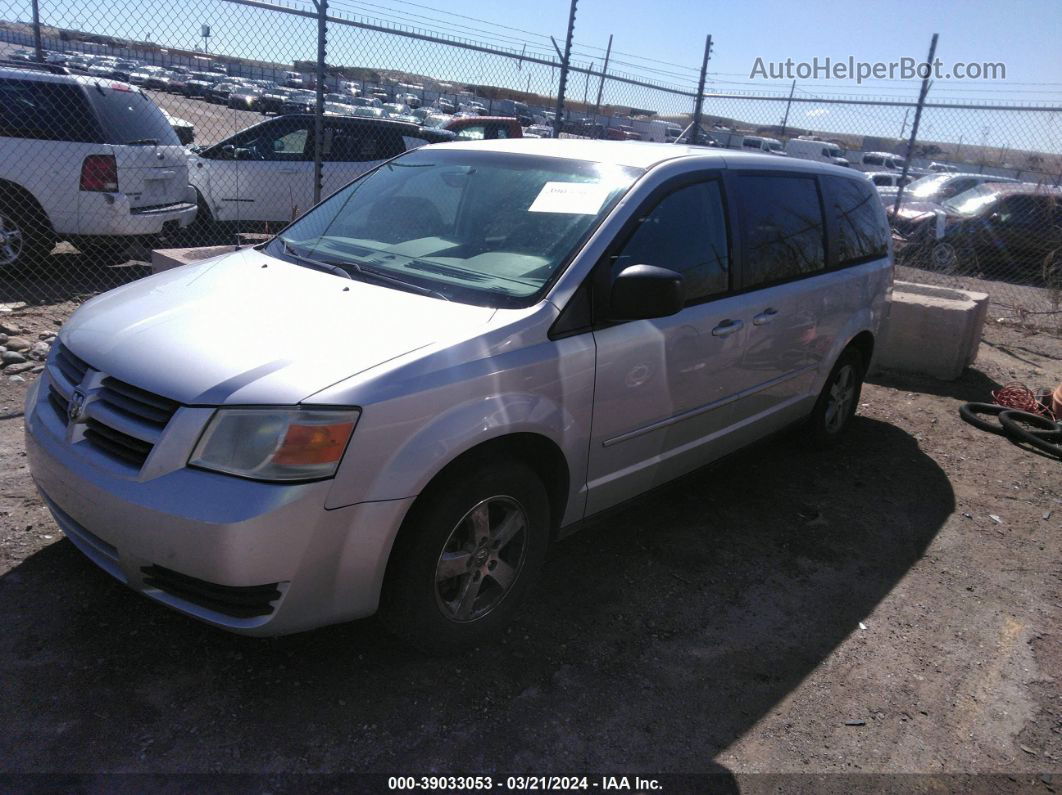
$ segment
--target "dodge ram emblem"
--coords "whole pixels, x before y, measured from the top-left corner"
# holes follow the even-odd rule
[[[75,389],[71,396],[68,407],[68,419],[70,423],[75,423],[79,421],[82,416],[86,399],[86,394],[79,389]]]

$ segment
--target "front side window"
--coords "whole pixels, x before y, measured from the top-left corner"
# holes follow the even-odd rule
[[[369,162],[391,158],[405,151],[405,145],[400,131],[381,127],[344,123],[333,123],[326,126],[324,131],[322,158],[330,162]]]
[[[236,148],[235,155],[237,159],[275,161],[299,161],[309,159],[307,152],[307,143],[312,137],[308,124],[300,119],[283,118],[247,129],[231,140]]]
[[[268,253],[306,263],[307,258],[340,266],[357,278],[372,280],[374,273],[453,300],[492,306],[524,306],[534,302],[589,233],[642,172],[636,169],[581,161],[497,152],[426,149],[410,151],[350,184],[294,223],[267,247]]]
[[[726,224],[719,181],[709,181],[680,188],[664,198],[646,215],[639,219],[637,228],[611,263],[612,277],[630,265],[652,265],[682,273],[687,302],[696,302],[712,295],[726,292],[729,287],[729,261]]]
[[[835,176],[823,177],[827,198],[827,205],[836,220],[837,230],[837,258],[839,266],[862,260],[886,255],[890,232],[881,209],[881,203],[874,190],[859,181]]]
[[[744,259],[742,287],[750,287],[775,282],[821,271],[825,266],[824,224],[817,186],[814,178],[799,176],[743,175],[737,178],[737,195],[744,235]]]

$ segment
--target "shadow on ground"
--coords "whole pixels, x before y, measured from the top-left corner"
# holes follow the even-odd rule
[[[125,589],[94,568],[68,541],[56,542],[0,578],[0,609],[7,627],[0,640],[5,697],[0,703],[0,755],[7,771],[366,771],[410,773],[726,772],[712,760],[790,693],[903,578],[954,509],[954,497],[946,476],[907,433],[887,423],[859,418],[842,446],[827,453],[810,452],[792,437],[773,440],[644,498],[556,546],[534,599],[502,641],[455,658],[432,659],[407,651],[370,620],[271,641],[231,636],[183,618]]]

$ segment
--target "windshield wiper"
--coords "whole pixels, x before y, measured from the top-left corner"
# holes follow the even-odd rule
[[[380,282],[387,283],[408,291],[416,292],[423,295],[430,295],[449,302],[450,298],[441,292],[424,286],[409,282],[374,269],[367,268],[355,261],[349,260],[342,263],[336,263],[314,259],[298,253],[287,241],[281,239],[284,250],[287,254],[298,260],[318,269],[348,278],[353,279],[352,271],[360,275]]]
[[[309,265],[314,268],[341,276],[348,279],[353,279],[352,275],[345,267],[338,264],[323,261],[310,258],[298,253],[287,241],[281,240],[285,253],[299,261]],[[360,271],[360,267],[355,263],[350,263],[353,268]]]

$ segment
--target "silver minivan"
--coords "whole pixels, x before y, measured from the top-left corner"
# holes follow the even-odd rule
[[[27,447],[33,478],[64,533],[91,560],[135,591],[213,625],[252,636],[284,634],[379,613],[401,637],[428,650],[450,650],[476,643],[510,619],[543,565],[548,545],[589,517],[798,422],[817,444],[831,444],[849,425],[888,310],[893,275],[890,237],[882,204],[863,175],[823,163],[676,145],[574,140],[518,139],[434,145],[403,154],[339,190],[267,243],[128,284],[83,304],[66,325],[26,405]]]

